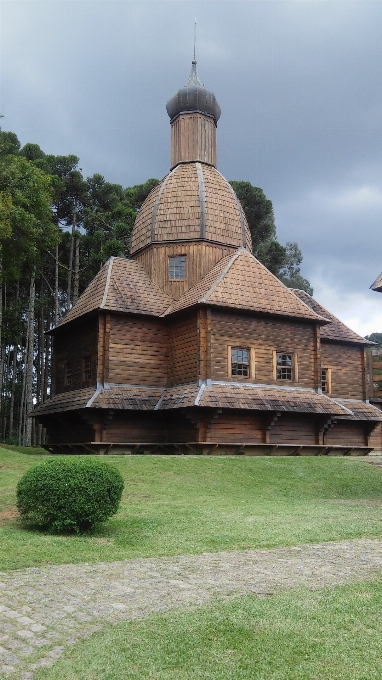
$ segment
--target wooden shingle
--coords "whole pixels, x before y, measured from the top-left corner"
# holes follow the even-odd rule
[[[163,313],[172,301],[171,297],[152,282],[141,264],[135,261],[117,257],[111,257],[82,294],[77,302],[60,323],[57,328],[93,311],[100,309],[129,313],[154,315],[159,316]]]
[[[326,318],[330,322],[321,329],[321,339],[335,340],[340,341],[353,342],[366,345],[371,345],[374,343],[371,343],[353,331],[310,296],[309,294],[304,291],[296,289],[293,289],[293,293],[298,297],[318,315]]]
[[[232,256],[226,256],[198,283],[172,304],[166,311],[166,315],[176,312],[199,303],[223,307],[227,307],[296,318],[307,319],[321,323],[326,323],[326,318],[316,313],[290,290],[285,286],[245,249],[240,249]]]

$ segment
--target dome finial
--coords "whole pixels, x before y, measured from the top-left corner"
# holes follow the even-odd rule
[[[194,61],[196,65],[196,19],[195,17],[194,26]]]

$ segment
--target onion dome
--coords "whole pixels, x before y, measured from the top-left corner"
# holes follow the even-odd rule
[[[213,118],[216,125],[221,115],[221,110],[213,93],[209,91],[203,86],[198,77],[196,67],[196,61],[192,61],[192,67],[190,76],[185,86],[179,89],[179,91],[168,101],[166,106],[167,112],[172,122],[179,114],[187,112],[198,112]]]
[[[198,162],[179,163],[151,192],[143,204],[137,217],[132,234],[131,255],[153,243],[175,241],[195,241],[202,240],[235,248],[242,247],[251,250],[251,237],[244,213],[233,189],[228,182],[213,166]]]

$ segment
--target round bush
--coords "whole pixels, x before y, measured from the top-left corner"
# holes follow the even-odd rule
[[[116,469],[105,463],[89,459],[78,458],[66,459],[57,458],[39,464],[27,471],[19,481],[17,487],[17,506],[22,519],[26,522],[58,532],[79,532],[90,528],[106,519],[117,512],[124,485],[122,476]]]

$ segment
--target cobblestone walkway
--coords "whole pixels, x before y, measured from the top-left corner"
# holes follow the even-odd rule
[[[24,569],[8,573],[0,573],[0,678],[7,678],[10,673],[21,680],[31,680],[35,669],[53,664],[67,646],[103,627],[104,624],[142,617],[151,612],[207,602],[215,597],[223,598],[251,593],[262,597],[294,586],[320,587],[370,579],[382,569],[382,540],[363,539],[277,549],[231,552],[190,556],[136,559],[109,563],[63,565]]]

